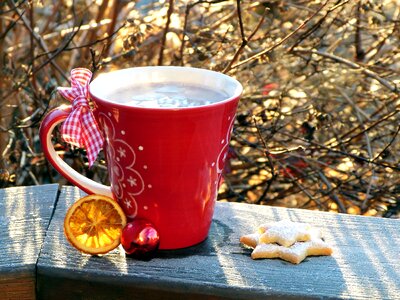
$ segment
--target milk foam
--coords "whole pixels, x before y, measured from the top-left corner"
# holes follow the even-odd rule
[[[151,108],[166,108],[193,107],[207,105],[225,100],[229,96],[222,91],[215,90],[202,86],[185,84],[177,82],[164,82],[162,83],[152,83],[141,85],[134,85],[118,90],[107,96],[108,100],[131,106]]]

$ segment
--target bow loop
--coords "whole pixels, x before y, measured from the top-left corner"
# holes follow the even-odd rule
[[[71,84],[72,88],[74,88],[78,85],[84,86],[88,87],[90,80],[92,76],[92,72],[89,70],[85,68],[76,68],[71,70]]]
[[[58,92],[66,99],[70,101],[72,105],[72,110],[61,128],[62,137],[67,142],[75,146],[86,149],[90,167],[93,163],[102,147],[104,140],[89,105],[89,85],[92,74],[89,69],[81,68],[77,68],[72,70],[71,71],[71,88],[59,87]]]

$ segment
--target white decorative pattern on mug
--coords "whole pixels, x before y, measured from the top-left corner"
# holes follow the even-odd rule
[[[217,175],[217,179],[215,182],[214,180],[216,197],[217,197],[218,193],[218,185],[220,184],[222,175],[226,161],[226,160],[228,153],[230,136],[233,130],[234,120],[235,120],[234,116],[229,116],[228,118],[229,126],[227,131],[226,138],[221,140],[221,143],[222,147],[218,155],[216,162],[218,163],[212,162],[212,167],[216,167]]]
[[[222,147],[218,156],[217,161],[217,166],[218,179],[219,179],[223,171],[225,162],[226,162],[226,158],[228,154],[229,142],[231,133],[233,129],[234,121],[234,117],[228,117],[228,121],[230,121],[229,126],[227,132],[226,138],[221,140]],[[212,165],[214,166],[214,161]]]
[[[100,121],[103,125],[106,136],[106,148],[107,162],[109,165],[110,175],[110,179],[113,191],[124,211],[128,217],[133,218],[136,216],[138,207],[135,197],[141,194],[145,188],[145,184],[142,176],[134,167],[136,160],[136,154],[133,148],[122,139],[116,138],[115,133],[115,126],[110,118],[110,114],[106,115],[103,113],[99,114]],[[139,152],[144,150],[143,146],[139,146]],[[127,131],[121,130],[121,134],[125,135]],[[148,168],[147,164],[145,169]]]

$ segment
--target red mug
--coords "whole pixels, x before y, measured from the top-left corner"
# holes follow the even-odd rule
[[[89,92],[94,105],[93,112],[105,139],[104,147],[111,186],[105,186],[87,178],[73,169],[57,155],[51,142],[51,134],[56,125],[64,121],[72,108],[63,106],[53,110],[44,119],[39,131],[44,153],[49,161],[60,174],[87,193],[103,194],[114,198],[120,204],[128,218],[144,218],[153,223],[160,236],[160,249],[176,249],[195,245],[206,239],[211,223],[220,180],[224,166],[237,107],[242,90],[241,84],[236,80],[226,75],[216,72],[202,69],[183,67],[140,67],[125,69],[102,74],[90,83]],[[203,86],[216,91],[223,91],[227,96],[224,100],[214,103],[195,107],[155,108],[135,107],[107,99],[107,96],[127,85],[172,82]]]

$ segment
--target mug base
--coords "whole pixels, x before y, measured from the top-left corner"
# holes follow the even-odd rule
[[[189,239],[179,239],[177,236],[177,240],[172,241],[163,243],[163,242],[160,238],[160,243],[159,250],[163,250],[167,251],[170,250],[174,250],[185,249],[197,246],[202,243],[208,238],[208,233],[207,235],[200,237],[202,238],[193,239],[187,240]]]
[[[156,256],[160,258],[170,258],[191,256],[202,253],[208,251],[209,251],[210,246],[209,248],[208,241],[209,241],[208,236],[205,239],[197,243],[190,246],[180,248],[168,249],[158,249],[157,255]]]

